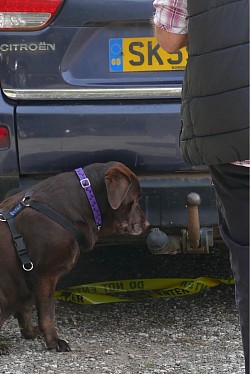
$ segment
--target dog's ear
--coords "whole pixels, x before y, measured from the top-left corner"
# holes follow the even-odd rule
[[[108,200],[113,210],[118,209],[122,202],[126,196],[131,186],[131,177],[128,172],[126,168],[121,165],[118,164],[109,169],[105,174],[105,180],[107,192]]]

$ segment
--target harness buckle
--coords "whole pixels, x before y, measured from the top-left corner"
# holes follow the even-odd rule
[[[19,253],[22,254],[23,251],[26,252],[26,247],[22,236],[17,236],[13,235],[13,238],[15,246]]]
[[[90,178],[85,178],[80,180],[80,185],[81,183],[82,188],[84,188],[84,189],[91,186],[89,179]]]

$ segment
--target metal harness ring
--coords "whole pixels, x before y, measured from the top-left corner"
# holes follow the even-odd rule
[[[32,262],[26,264],[22,264],[24,265],[22,266],[24,270],[28,272],[33,270],[33,266],[34,267]],[[29,266],[31,267],[28,267]]]
[[[0,221],[2,222],[6,222],[7,220],[3,218],[0,217]],[[3,217],[3,214],[1,212],[0,215],[1,216]]]

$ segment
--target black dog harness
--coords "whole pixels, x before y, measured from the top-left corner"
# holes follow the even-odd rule
[[[24,208],[29,207],[47,216],[59,224],[71,234],[75,238],[80,248],[84,243],[84,239],[83,237],[71,222],[60,214],[41,202],[35,201],[29,201],[32,195],[32,192],[26,192],[21,202],[17,204],[14,208],[9,211],[4,211],[0,208],[0,221],[5,222],[8,224],[18,256],[22,264],[23,269],[28,272],[33,269],[33,264],[30,259],[23,238],[21,234],[17,231],[14,218],[21,212]],[[77,175],[80,180],[80,184],[85,191],[89,201],[94,217],[97,227],[98,232],[101,227],[101,217],[99,209],[91,187],[90,181],[86,176],[83,170],[80,168],[75,170]]]

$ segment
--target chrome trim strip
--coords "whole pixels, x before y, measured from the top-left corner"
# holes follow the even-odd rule
[[[3,89],[3,92],[9,99],[18,100],[81,100],[118,99],[145,99],[168,98],[181,98],[181,86],[177,86],[175,87],[142,87],[120,88],[92,88],[70,89],[11,89],[7,88]]]

